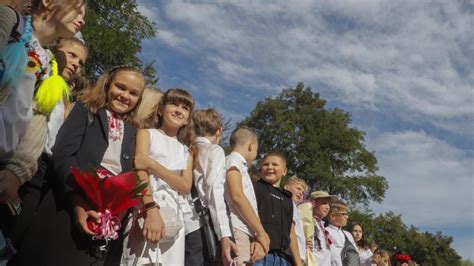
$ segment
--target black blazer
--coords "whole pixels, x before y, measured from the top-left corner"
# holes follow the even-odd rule
[[[76,186],[70,170],[71,166],[75,166],[81,170],[87,170],[99,167],[108,145],[108,122],[105,108],[99,109],[97,113],[93,114],[89,112],[83,103],[77,102],[69,115],[60,129],[58,133],[55,145],[52,150],[53,152],[53,165],[57,176],[60,193],[66,193],[72,191]],[[121,153],[121,164],[123,173],[133,169],[133,159],[135,151],[136,137],[136,128],[128,123],[124,123],[124,134]]]

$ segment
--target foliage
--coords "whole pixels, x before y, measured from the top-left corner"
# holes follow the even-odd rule
[[[364,213],[357,211],[350,212],[350,221],[357,221],[361,223],[369,240],[376,244],[382,249],[386,250],[392,255],[398,251],[402,251],[410,255],[415,262],[424,265],[459,265],[461,262],[461,258],[454,249],[450,246],[453,241],[452,237],[446,236],[439,232],[434,234],[427,232],[419,232],[416,227],[404,225],[400,215],[396,215],[390,212],[376,216],[372,212]]]
[[[373,152],[366,150],[364,143],[364,132],[350,126],[351,120],[350,114],[338,108],[329,110],[325,108],[326,101],[320,98],[319,93],[313,93],[310,87],[306,88],[302,82],[294,88],[285,89],[275,98],[270,97],[258,103],[249,117],[238,124],[254,128],[259,136],[259,150],[263,152],[277,150],[287,155],[289,171],[308,181],[312,189],[325,190],[338,195],[353,204],[361,203],[367,206],[371,199],[380,203],[383,198],[388,185],[384,177],[376,174],[377,168],[377,161]]]
[[[142,68],[146,76],[148,84],[152,85],[156,83],[158,79],[155,70],[152,66],[153,62],[148,62],[144,65],[137,56],[141,49],[141,44],[142,40],[151,38],[155,36],[157,32],[156,26],[138,11],[138,3],[134,0],[89,0],[86,18],[86,25],[82,32],[87,46],[89,50],[89,57],[86,66],[86,73],[89,78],[94,79],[101,73],[113,66],[125,64],[130,64]]]

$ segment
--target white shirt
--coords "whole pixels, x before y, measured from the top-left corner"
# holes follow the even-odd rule
[[[358,249],[360,261],[361,262],[361,266],[369,266],[373,265],[371,263],[373,253],[372,252],[370,249],[366,249],[360,248]]]
[[[315,240],[314,242],[313,240],[313,253],[315,257],[318,266],[330,266],[331,264],[331,251],[328,247],[325,238],[324,234],[325,228],[321,226],[323,222],[318,223],[315,218],[315,236],[319,241],[321,245],[321,249],[319,249],[319,247]],[[332,245],[330,247],[332,250]]]
[[[295,203],[293,203],[293,220],[295,224],[295,230],[300,257],[303,261],[305,259],[306,255],[306,239],[304,233],[303,227],[303,223],[298,211],[298,209]]]
[[[344,234],[346,235],[349,240],[354,246],[354,247],[358,246],[355,243],[355,242],[351,233],[333,225],[330,225],[326,227],[326,229],[329,233],[330,239],[332,240],[331,251],[331,265],[334,266],[342,266],[342,263],[341,252],[343,248],[345,243],[345,239]]]
[[[48,129],[47,142],[44,150],[47,154],[52,155],[52,149],[55,143],[57,134],[58,134],[60,128],[64,122],[65,112],[65,106],[63,100],[60,100],[53,109],[49,117],[49,119],[47,125]]]
[[[122,150],[122,146],[124,131],[124,122],[120,118],[114,117],[110,111],[106,110],[107,115],[109,132],[108,133],[108,146],[105,152],[100,165],[104,168],[111,172],[112,174],[117,175],[122,172],[121,159]],[[113,126],[110,125],[113,124]]]
[[[242,184],[244,195],[246,196],[254,210],[256,215],[258,216],[258,212],[256,198],[252,182],[250,177],[248,173],[248,168],[246,162],[244,158],[240,153],[233,151],[226,158],[226,172],[233,167],[237,168],[240,173],[242,177]],[[254,236],[255,232],[249,226],[245,224],[238,211],[234,206],[231,200],[228,195],[230,193],[226,192],[225,194],[227,202],[229,203],[230,215],[232,226],[242,231],[250,236]]]
[[[219,240],[224,237],[228,237],[232,235],[229,223],[229,219],[227,213],[227,209],[224,197],[226,172],[225,169],[225,155],[224,151],[219,145],[211,143],[207,138],[201,137],[197,137],[196,142],[198,149],[198,155],[194,170],[193,171],[193,181],[203,206],[209,208],[216,235]]]

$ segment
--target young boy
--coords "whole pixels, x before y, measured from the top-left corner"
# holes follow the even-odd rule
[[[258,140],[257,136],[253,130],[247,127],[241,127],[233,131],[230,138],[230,144],[232,152],[226,157],[226,197],[229,204],[231,222],[233,227],[234,237],[239,250],[238,265],[257,260],[263,256],[262,251],[266,254],[269,248],[270,240],[261,223],[258,215],[256,198],[252,182],[248,173],[248,168],[256,158],[258,147]]]
[[[310,194],[309,200],[311,200],[313,205],[313,214],[315,225],[315,234],[314,241],[310,241],[307,246],[312,247],[313,253],[316,260],[317,265],[331,265],[331,240],[330,240],[327,232],[324,227],[322,219],[324,219],[328,214],[330,210],[330,202],[337,197],[330,195],[324,191],[316,191]]]
[[[294,226],[293,216],[294,214],[294,206],[291,197],[291,192],[280,188],[281,178],[287,174],[286,159],[284,155],[278,152],[270,152],[265,154],[260,169],[260,173],[261,179],[254,183],[254,187],[257,200],[259,215],[266,232],[270,235],[270,250],[268,255],[254,264],[255,266],[262,265],[302,265],[302,260],[299,253]],[[289,254],[287,253],[289,248]]]
[[[335,200],[330,205],[330,210],[328,216],[328,220],[329,224],[326,229],[332,242],[331,251],[331,266],[341,266],[343,265],[341,256],[341,252],[344,247],[347,238],[352,244],[355,250],[357,246],[355,242],[351,233],[342,229],[342,227],[346,226],[348,221],[348,208],[346,204],[340,200]],[[356,261],[359,261],[358,257]]]
[[[302,179],[294,175],[289,178],[285,184],[284,188],[292,193],[293,207],[294,212],[293,213],[293,221],[295,225],[295,231],[298,245],[299,253],[302,260],[306,257],[306,241],[303,229],[303,223],[298,211],[297,204],[303,201],[304,197],[304,193],[308,190],[308,186],[306,182]]]
[[[194,111],[192,116],[197,137],[195,142],[198,151],[197,160],[193,172],[193,181],[202,206],[209,208],[211,218],[215,233],[221,245],[223,262],[228,265],[231,261],[231,250],[234,254],[238,254],[238,250],[236,245],[230,238],[232,234],[228,217],[226,204],[224,198],[224,190],[226,174],[225,171],[225,155],[224,151],[218,144],[221,138],[222,132],[222,124],[220,114],[211,108]],[[204,265],[210,265],[213,263],[206,258],[200,259],[203,254],[199,248],[193,248],[186,246],[186,261],[187,265],[202,265],[201,261],[204,261]],[[199,230],[198,234],[195,238],[199,241],[201,234]],[[193,232],[188,236],[192,237]],[[202,242],[195,245],[201,244],[202,250]]]

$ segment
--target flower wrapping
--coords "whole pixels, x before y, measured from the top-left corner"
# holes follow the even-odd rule
[[[311,202],[307,201],[303,202],[298,205],[298,211],[302,221],[304,234],[307,241],[310,240],[312,241],[314,236],[315,230],[315,226],[313,216],[313,206]],[[313,251],[308,248],[307,249],[306,256],[304,260],[304,265],[310,266],[315,266],[316,264],[316,260],[314,256]]]
[[[118,236],[117,232],[120,228],[120,219],[116,216],[121,212],[136,205],[140,200],[146,191],[147,183],[141,182],[135,172],[127,172],[112,177],[106,170],[100,169],[89,171],[81,171],[75,167],[71,167],[71,172],[76,182],[81,189],[85,197],[92,205],[93,209],[97,211],[101,220],[99,224],[92,220],[87,221],[89,229],[98,234],[92,238],[95,240],[102,239],[107,241],[111,239],[115,240]]]

